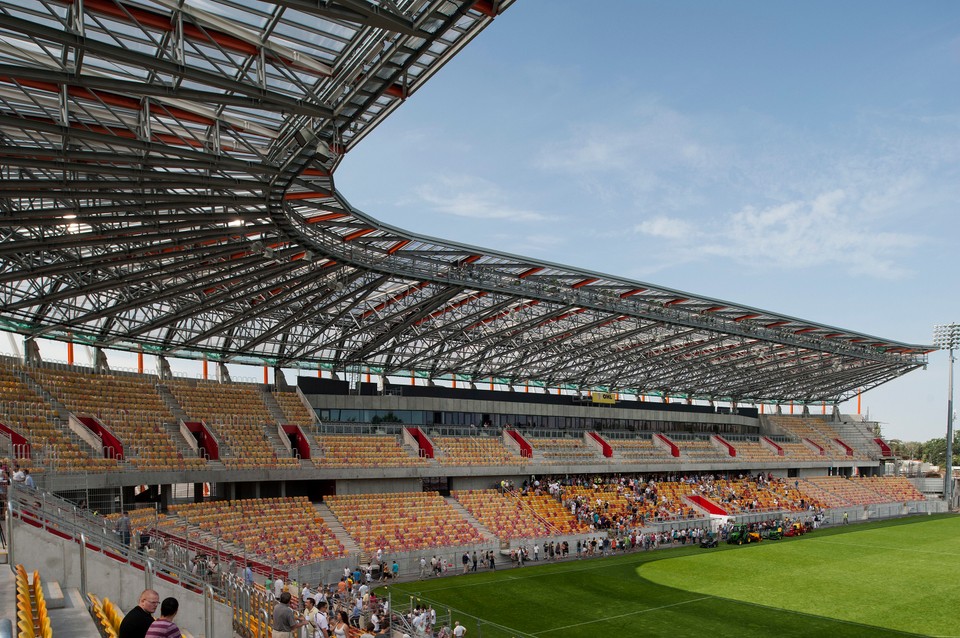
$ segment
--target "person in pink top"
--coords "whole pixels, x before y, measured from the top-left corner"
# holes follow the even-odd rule
[[[160,609],[160,617],[151,624],[146,634],[146,638],[180,638],[182,632],[173,621],[179,609],[179,604],[176,598],[168,597],[161,602]]]

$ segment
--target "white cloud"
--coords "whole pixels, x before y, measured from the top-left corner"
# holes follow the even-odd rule
[[[695,234],[696,230],[691,224],[681,219],[664,216],[658,216],[643,221],[634,227],[635,232],[640,233],[654,237],[679,240]]]
[[[640,250],[630,267],[648,274],[688,263],[719,259],[751,269],[810,271],[816,268],[834,268],[840,273],[884,280],[907,278],[924,270],[920,248],[938,241],[930,235],[960,194],[960,172],[957,168],[960,136],[952,113],[932,123],[896,112],[863,112],[845,127],[827,128],[814,132],[761,113],[737,112],[715,115],[679,111],[656,98],[645,97],[629,109],[603,111],[587,124],[575,124],[545,145],[535,166],[555,179],[577,185],[597,202],[593,218],[598,226],[631,229],[635,241],[623,250]]]
[[[655,98],[644,98],[628,108],[609,113],[599,113],[595,121],[572,126],[541,149],[535,162],[536,167],[547,173],[556,173],[575,180],[589,193],[606,200],[628,196],[644,202],[654,200],[663,203],[672,202],[678,209],[699,199],[694,193],[701,184],[717,179],[718,174],[726,172],[728,148],[715,133],[717,127],[670,108]]]
[[[416,188],[415,195],[422,204],[439,213],[467,218],[527,222],[541,222],[549,220],[550,216],[534,210],[521,208],[510,202],[510,197],[495,184],[486,180],[470,176],[441,176],[431,182]]]
[[[871,207],[886,207],[888,197],[880,191],[859,196],[839,188],[806,198],[762,207],[748,206],[703,224],[693,224],[682,219],[657,217],[646,220],[635,226],[635,232],[666,242],[671,261],[690,262],[722,257],[749,267],[793,270],[835,266],[850,274],[871,276],[884,279],[898,279],[909,275],[909,269],[901,265],[903,255],[917,249],[924,241],[923,237],[904,231],[886,231],[875,227]],[[901,196],[895,186],[892,193],[895,198]]]

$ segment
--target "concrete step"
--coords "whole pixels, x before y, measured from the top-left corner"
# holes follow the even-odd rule
[[[355,541],[348,533],[329,507],[322,503],[315,503],[314,507],[319,516],[323,519],[334,535],[347,551],[349,556],[358,556],[361,550],[359,546]]]
[[[41,576],[41,581],[45,599],[48,609],[60,609],[66,606],[64,594],[58,581],[43,580]]]
[[[485,526],[477,519],[453,497],[445,497],[445,501],[465,519],[480,532],[486,541],[493,541],[498,540],[496,536],[490,529]]]
[[[100,638],[100,633],[97,627],[96,622],[86,607],[86,603],[77,588],[68,588],[61,599],[64,604],[59,608],[52,608],[49,600],[47,601],[53,634],[59,638]]]
[[[261,388],[261,397],[271,416],[279,424],[289,423],[279,404],[266,386]]]

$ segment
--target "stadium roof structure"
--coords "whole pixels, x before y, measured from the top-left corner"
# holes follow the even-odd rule
[[[836,402],[924,365],[931,347],[906,344],[626,279],[426,237],[391,227],[353,208],[334,186],[333,174],[344,156],[509,6],[510,0],[0,0],[0,328],[33,337],[69,340],[107,348],[222,361],[397,374],[743,401]]]

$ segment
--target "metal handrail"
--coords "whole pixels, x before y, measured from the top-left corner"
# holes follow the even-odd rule
[[[147,558],[131,546],[124,545],[105,524],[104,520],[88,512],[84,512],[65,500],[40,490],[13,484],[8,491],[8,530],[12,530],[11,522],[17,518],[28,524],[55,532],[74,541],[83,547],[145,570],[149,561],[153,561],[154,568],[162,574],[164,579],[200,593],[209,583],[195,577],[182,567],[168,562],[160,558]],[[15,564],[12,532],[9,552],[10,564]],[[222,588],[216,584],[217,595],[223,598]]]

